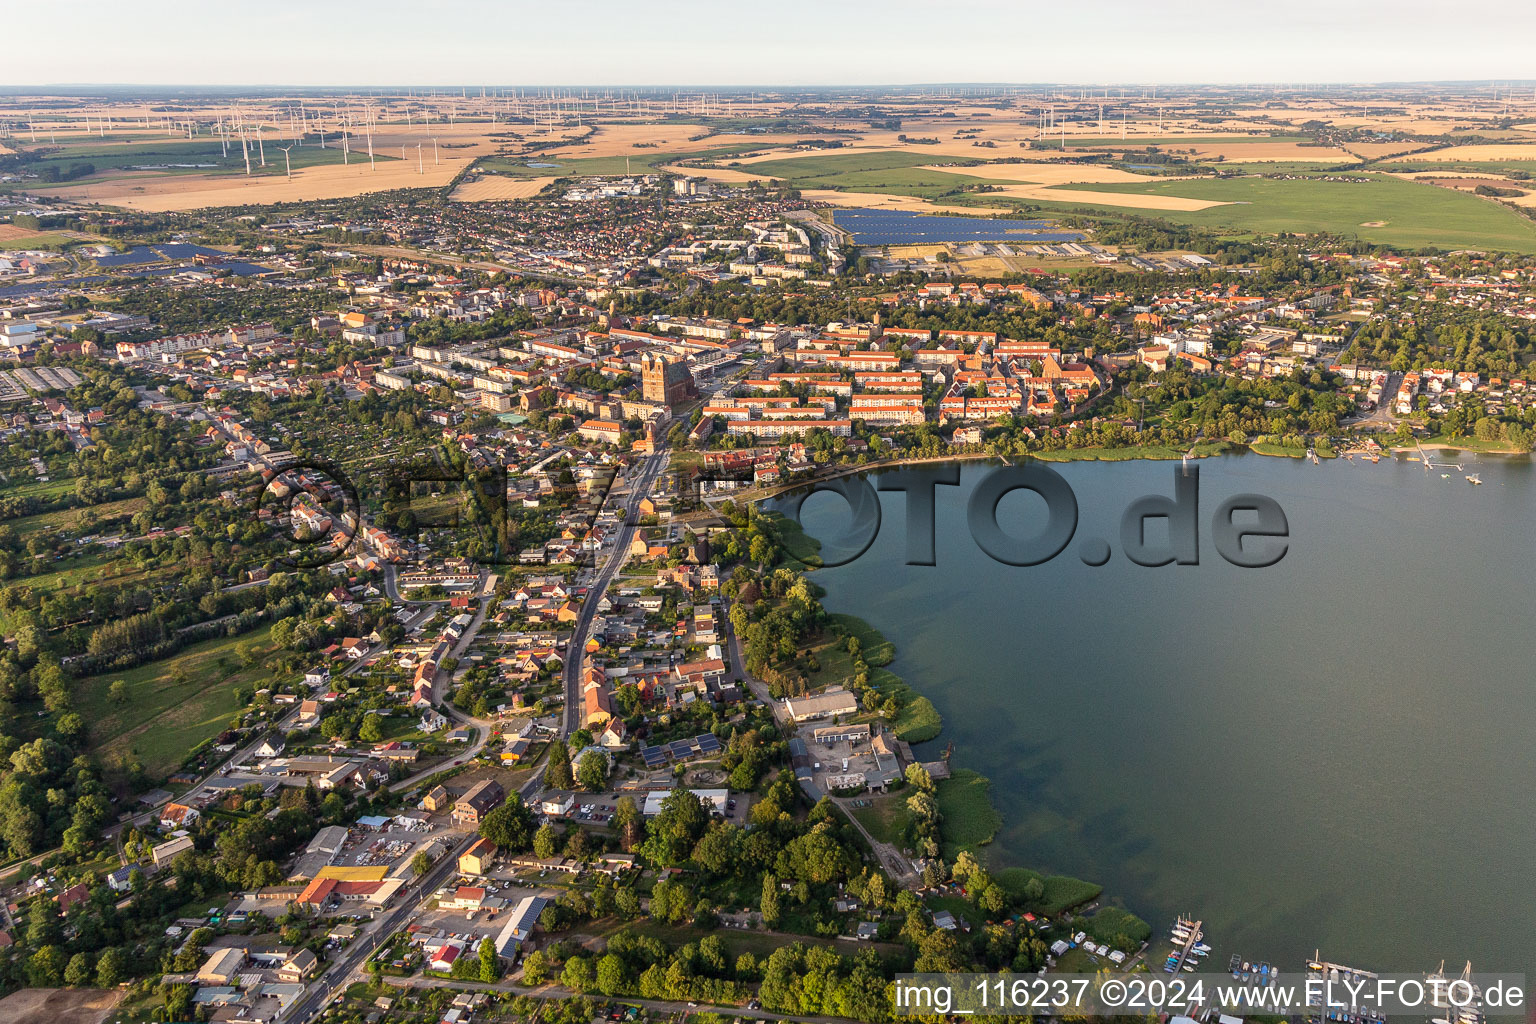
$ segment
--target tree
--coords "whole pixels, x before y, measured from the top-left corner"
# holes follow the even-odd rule
[[[418,851],[412,860],[412,870],[415,876],[419,877],[425,874],[432,867],[432,858],[424,851]]]
[[[647,848],[656,860],[669,865],[677,864],[688,857],[708,826],[709,818],[701,800],[690,789],[676,788],[664,799],[658,814],[650,821]]]
[[[567,987],[578,993],[585,993],[593,987],[594,981],[594,973],[591,959],[584,955],[576,955],[567,959],[561,974],[561,983]]]
[[[64,953],[57,945],[46,945],[36,949],[27,962],[26,971],[30,986],[38,988],[57,987],[61,984],[66,964]]]
[[[764,924],[770,928],[776,927],[779,921],[781,912],[780,905],[780,895],[777,878],[771,874],[765,874],[763,878],[760,901],[760,909],[763,918]]]
[[[576,770],[576,781],[582,789],[592,793],[605,788],[608,772],[608,764],[606,756],[596,751],[590,751],[581,757]]]
[[[597,990],[609,997],[617,996],[626,993],[630,986],[628,971],[623,959],[610,951],[597,961],[595,982]]]
[[[500,960],[493,939],[488,936],[482,939],[479,948],[480,972],[480,981],[487,983],[493,983],[500,978]]]
[[[533,851],[536,856],[542,859],[552,857],[558,845],[558,834],[552,825],[546,823],[538,829],[533,838]]]
[[[549,789],[568,790],[575,788],[569,749],[564,741],[557,739],[552,742],[549,760],[544,775],[544,782]]]
[[[547,955],[544,950],[534,950],[523,960],[523,981],[525,985],[536,986],[543,984],[549,977],[549,967]]]
[[[373,714],[364,715],[363,722],[359,729],[358,736],[359,740],[370,743],[376,743],[383,739],[383,732],[379,715]]]
[[[96,984],[102,988],[113,988],[122,981],[127,971],[127,966],[126,958],[121,950],[116,946],[105,949],[96,965]]]
[[[740,851],[740,831],[736,826],[726,823],[716,825],[700,839],[693,851],[692,859],[714,875],[730,874],[736,866]]]
[[[71,987],[81,987],[89,984],[92,976],[92,967],[89,954],[82,951],[74,955],[69,961],[64,972],[64,978],[65,984]]]
[[[111,702],[118,705],[125,705],[130,699],[129,689],[124,679],[116,679],[108,687],[108,697]]]
[[[518,852],[528,850],[533,840],[533,816],[531,811],[523,802],[520,794],[513,793],[505,803],[489,812],[482,820],[479,827],[479,834],[493,843],[499,848]]]
[[[57,904],[50,900],[40,898],[34,901],[29,911],[27,937],[27,944],[35,950],[62,941],[62,927],[57,910]]]

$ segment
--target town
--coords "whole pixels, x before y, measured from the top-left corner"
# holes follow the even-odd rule
[[[1452,451],[1521,454],[1536,446],[1536,245],[1384,243],[1325,229],[1237,234],[1159,219],[1155,208],[1098,220],[1066,208],[914,210],[892,222],[877,180],[822,187],[794,170],[754,178],[749,160],[841,159],[845,118],[883,125],[910,96],[841,99],[726,152],[647,154],[634,129],[677,130],[657,113],[586,106],[461,93],[233,114],[212,100],[180,122],[110,105],[36,116],[4,103],[0,206],[0,764],[0,992],[57,994],[56,1019],[223,1022],[572,1020],[891,1018],[887,983],[908,971],[1133,972],[1161,962],[1171,943],[1092,881],[986,862],[999,821],[982,778],[940,736],[939,709],[890,666],[897,649],[862,619],[822,607],[816,541],[772,509],[772,498],[840,474],[928,460],[1190,459],[1235,452],[1317,461]],[[92,170],[61,179],[52,144],[132,132],[192,139],[222,160],[267,129],[260,165],[293,133],[301,170],[372,165],[374,132],[399,131],[413,117],[455,117],[516,151],[462,155],[446,179],[338,194],[157,208],[51,184],[115,186]],[[1395,144],[1422,160],[1455,140],[1386,125],[1372,136],[1314,128],[1316,147]],[[1510,217],[1524,231],[1530,206],[1423,184]],[[1048,137],[1038,107],[1018,100],[1014,127],[1032,148]],[[1126,131],[1079,97],[1075,133]],[[735,95],[717,116],[750,123],[753,99]],[[1182,965],[1201,955],[1187,928],[1171,942]],[[1097,153],[1073,167],[1167,156]],[[1376,167],[1325,186],[1374,188]],[[424,178],[434,149],[397,158]]]

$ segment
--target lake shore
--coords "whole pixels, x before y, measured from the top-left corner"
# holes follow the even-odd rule
[[[896,659],[897,647],[881,632],[861,616],[847,612],[830,613],[842,636],[857,637],[869,670],[869,686],[900,705],[888,725],[899,740],[914,744],[934,743],[941,734],[944,720],[930,699],[886,667]],[[941,812],[942,859],[952,862],[961,851],[967,851],[992,867],[984,849],[992,844],[1004,821],[991,796],[992,781],[977,770],[952,767],[948,778],[939,780],[934,793]],[[1094,905],[1103,892],[1101,885],[1070,876],[1052,875],[1016,866],[999,869],[996,880],[1015,895],[1038,890],[1037,912],[1054,916]],[[819,542],[805,533],[797,522],[769,512],[774,520],[774,531],[788,555],[809,574],[816,570]],[[1129,923],[1130,932],[1151,934],[1149,925],[1122,907],[1110,906],[1095,911]],[[912,459],[905,464],[952,460],[942,459]],[[951,762],[953,747],[943,753],[944,762]],[[765,498],[749,499],[757,505]]]

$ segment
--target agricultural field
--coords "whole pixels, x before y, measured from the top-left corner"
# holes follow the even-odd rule
[[[1411,247],[1482,248],[1536,253],[1536,223],[1498,204],[1475,196],[1372,173],[1368,182],[1352,182],[1321,175],[1286,180],[1256,177],[1159,181],[1142,184],[1085,184],[1072,187],[1077,191],[1181,196],[1230,204],[1199,211],[1169,211],[1163,215],[1173,221],[1261,234],[1326,232],[1373,242]],[[1059,204],[1062,209],[1083,207],[1070,201]]]
[[[555,177],[540,177],[528,178],[503,174],[499,172],[467,179],[455,188],[450,198],[457,202],[478,202],[505,201],[531,198],[555,181]]]

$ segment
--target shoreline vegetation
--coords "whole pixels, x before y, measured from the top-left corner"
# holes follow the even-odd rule
[[[1086,461],[1118,462],[1131,461],[1172,461],[1248,453],[1269,457],[1304,459],[1314,452],[1320,460],[1334,459],[1346,454],[1359,454],[1358,448],[1341,453],[1320,440],[1308,449],[1257,439],[1241,444],[1226,440],[1200,441],[1187,450],[1165,445],[1136,445],[1109,448],[1103,447],[1066,448],[1030,451],[1027,456],[1013,456],[987,452],[958,451],[940,456],[919,456],[885,459],[847,466],[816,476],[738,492],[737,500],[752,503],[766,501],[818,482],[864,473],[916,465],[989,460],[1011,465],[1028,458],[1050,463]],[[1490,455],[1532,455],[1530,451],[1509,445],[1506,441],[1481,441],[1470,437],[1447,438],[1441,435],[1422,440],[1417,445],[1383,444],[1380,454],[1414,454],[1419,450],[1465,452]],[[790,550],[795,559],[813,567],[814,549],[804,549],[806,553]],[[797,526],[793,531],[803,537]]]
[[[931,700],[887,668],[896,656],[896,646],[864,618],[845,612],[832,612],[837,632],[830,647],[857,636],[863,661],[869,666],[869,684],[884,698],[895,698],[900,709],[889,722],[897,738],[912,744],[935,742],[942,732],[942,716]],[[985,861],[985,847],[991,846],[1004,821],[991,799],[991,779],[971,768],[952,768],[949,777],[935,781],[934,795],[940,811],[940,857],[951,864],[964,852]],[[995,880],[1017,899],[1029,900],[1040,912],[1053,917],[1091,904],[1103,894],[1102,885],[1065,875],[1050,875],[1018,865],[997,869]],[[804,532],[799,523],[775,512],[763,512],[782,548],[809,573],[820,566],[819,541]],[[878,839],[899,847],[907,816],[899,797],[888,797],[852,814]],[[1109,926],[1126,934],[1150,936],[1151,926],[1120,906],[1097,908],[1086,924]],[[820,675],[835,676],[838,666],[829,663]],[[945,750],[942,758],[948,762],[951,751]],[[825,593],[817,586],[818,599]]]

